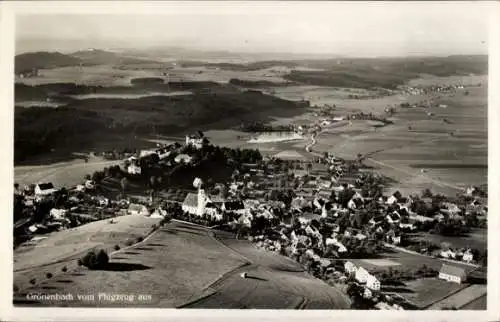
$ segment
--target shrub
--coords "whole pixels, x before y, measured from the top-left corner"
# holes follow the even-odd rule
[[[82,261],[83,265],[92,270],[93,269],[98,269],[104,267],[109,262],[109,258],[107,254],[104,250],[100,249],[97,253],[94,251],[90,251],[83,257]]]
[[[13,287],[13,291],[15,292],[19,292],[19,287],[18,286],[14,284]]]
[[[140,237],[137,237],[136,242],[137,240],[137,244],[138,243],[143,241],[143,237],[142,236],[138,236]]]
[[[49,272],[50,273],[46,273],[46,277],[49,279],[53,277],[53,275]]]
[[[36,284],[36,279],[34,278],[30,280],[30,282],[32,285]]]
[[[82,259],[78,259],[77,264],[78,262],[78,266],[83,266],[83,260]]]
[[[118,251],[119,249],[120,251],[120,246],[119,245],[115,245],[114,248],[114,250]]]
[[[63,266],[61,270],[63,271],[61,272],[67,272],[67,267],[65,266],[64,267]]]
[[[134,242],[130,239],[126,241],[125,244],[127,246],[131,246],[133,243]]]

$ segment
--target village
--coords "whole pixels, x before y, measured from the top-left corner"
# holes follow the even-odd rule
[[[121,215],[136,215],[185,221],[219,230],[234,232],[237,239],[246,239],[262,249],[292,258],[302,264],[308,272],[332,285],[341,285],[358,308],[395,309],[422,309],[399,292],[387,291],[387,285],[426,278],[458,284],[466,283],[472,273],[483,270],[486,263],[486,249],[453,246],[449,243],[435,244],[427,240],[412,238],[420,233],[448,236],[461,236],[474,227],[486,228],[487,224],[487,196],[485,187],[471,187],[458,196],[447,197],[424,190],[421,195],[403,196],[398,192],[385,196],[385,184],[387,179],[366,169],[361,158],[354,160],[344,160],[326,152],[310,161],[296,160],[284,160],[274,157],[263,157],[258,150],[246,150],[223,148],[211,145],[202,132],[187,136],[182,144],[174,143],[135,153],[129,153],[123,163],[88,175],[75,187],[56,187],[50,182],[23,187],[14,185],[14,248],[23,243],[34,243],[48,233],[79,226],[92,221],[109,220]],[[420,258],[418,264],[391,266],[392,259],[384,259],[389,251]],[[377,264],[386,261],[387,265]]]

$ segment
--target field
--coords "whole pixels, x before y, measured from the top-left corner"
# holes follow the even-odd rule
[[[461,308],[474,301],[481,298],[486,295],[486,285],[472,285],[432,305],[427,309],[434,310],[453,307],[457,308]],[[483,300],[483,303],[476,303],[478,309],[480,308],[479,304],[485,304]],[[485,306],[480,309],[486,309],[486,306]]]
[[[71,161],[56,163],[48,165],[20,166],[14,168],[14,182],[18,183],[22,186],[42,182],[51,182],[57,187],[72,187],[82,183],[86,174],[92,175],[93,172],[102,170],[105,167],[121,163],[118,161],[108,161],[97,158],[95,158],[86,163],[82,160],[78,159]]]
[[[381,173],[396,179],[398,189],[404,194],[419,192],[427,187],[436,192],[454,195],[458,191],[471,184],[481,184],[487,181],[487,93],[485,87],[469,88],[470,95],[464,97],[464,90],[455,94],[442,95],[436,102],[448,105],[448,108],[417,108],[399,109],[392,119],[396,124],[377,129],[365,123],[354,121],[351,125],[328,130],[319,135],[314,149],[321,151],[326,150],[344,157],[353,158],[358,152],[369,156],[364,163],[376,167]],[[368,113],[374,105],[369,100],[359,102],[358,111],[361,105],[365,105],[364,113]],[[431,112],[436,115],[429,119],[426,112]],[[389,97],[382,100],[397,100],[397,97]],[[410,96],[408,101],[411,103],[416,97]],[[344,103],[343,111],[350,110]],[[450,123],[444,123],[443,119],[447,119]],[[448,133],[454,132],[453,137]]]
[[[76,266],[76,259],[89,250],[96,247],[103,248],[109,250],[115,245],[120,245],[124,248],[124,243],[129,239],[133,240],[139,236],[143,237],[151,230],[151,226],[159,222],[159,219],[150,218],[142,216],[137,216],[129,215],[114,218],[112,224],[107,220],[103,220],[94,222],[71,229],[59,232],[55,232],[44,236],[45,238],[38,241],[33,245],[27,245],[18,247],[14,253],[14,283],[20,287],[24,286],[33,278],[40,280],[45,279],[45,273],[49,272],[56,276],[61,274],[61,267],[66,266],[69,268]]]
[[[246,241],[235,241],[231,234],[222,233],[224,243],[212,237],[206,229],[178,222],[172,222],[166,227],[160,229],[144,242],[125,250],[114,253],[111,257],[110,267],[104,270],[91,271],[81,268],[67,274],[26,290],[31,293],[40,292],[51,294],[95,294],[94,300],[56,301],[42,301],[30,305],[81,306],[87,307],[104,306],[121,306],[124,302],[113,302],[98,299],[98,293],[135,295],[135,299],[128,305],[149,307],[240,308],[293,308],[300,305],[309,308],[347,308],[347,300],[339,291],[320,281],[305,274],[296,263],[287,258],[259,250]],[[243,280],[238,274],[243,271],[249,272],[250,278]],[[148,295],[148,301],[141,301],[136,297],[140,294]],[[17,298],[22,299],[24,294],[17,294]]]
[[[401,264],[395,261],[387,259],[364,259],[363,262],[373,265],[381,267],[385,267],[400,266]]]
[[[380,259],[371,260],[363,259],[348,259],[352,262],[363,267],[369,271],[386,271],[391,268],[397,270],[417,269],[425,265],[430,268],[440,271],[442,264],[449,263],[439,258],[434,258],[418,254],[409,253],[394,249],[389,249],[385,252],[380,254],[383,263],[387,261],[391,263],[398,263],[399,266],[380,265],[381,261]],[[467,273],[475,269],[475,267],[460,263],[454,263],[451,265],[463,268]]]
[[[458,237],[446,236],[436,235],[438,234],[421,233],[415,237],[416,240],[425,240],[439,245],[444,242],[450,243],[453,247],[462,248],[475,248],[481,250],[487,248],[487,229],[474,229],[467,235]]]
[[[449,282],[435,278],[425,278],[407,282],[405,284],[406,292],[400,292],[401,295],[419,307],[424,308],[450,295],[451,294],[467,287],[467,284],[458,284]]]

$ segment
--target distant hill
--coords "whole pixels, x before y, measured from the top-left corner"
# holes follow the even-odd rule
[[[34,69],[47,69],[60,67],[71,66],[79,65],[81,61],[79,58],[57,52],[35,52],[31,53],[26,53],[15,56],[15,72],[16,74]]]
[[[139,64],[153,64],[158,63],[157,61],[126,56],[116,52],[109,51],[97,49],[89,49],[75,52],[70,55],[81,60],[84,65],[106,65],[111,64],[116,65]]]

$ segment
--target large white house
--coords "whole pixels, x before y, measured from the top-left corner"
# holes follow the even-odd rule
[[[358,267],[355,273],[355,279],[360,283],[366,283],[370,275],[370,274],[367,270],[362,267]]]
[[[460,284],[465,281],[466,281],[466,274],[464,270],[464,269],[458,267],[452,266],[445,264],[443,264],[440,271],[438,276],[439,278],[447,281],[456,283]]]
[[[187,135],[186,134],[185,143],[187,146],[191,146],[197,149],[201,149],[203,147],[204,141],[204,137],[203,133],[199,132],[193,135]]]
[[[367,278],[366,283],[367,288],[374,291],[379,291],[381,287],[380,281],[374,276],[373,275],[369,275]]]
[[[54,193],[59,190],[57,190],[52,183],[40,183],[35,186],[35,195],[40,196],[46,196]]]

